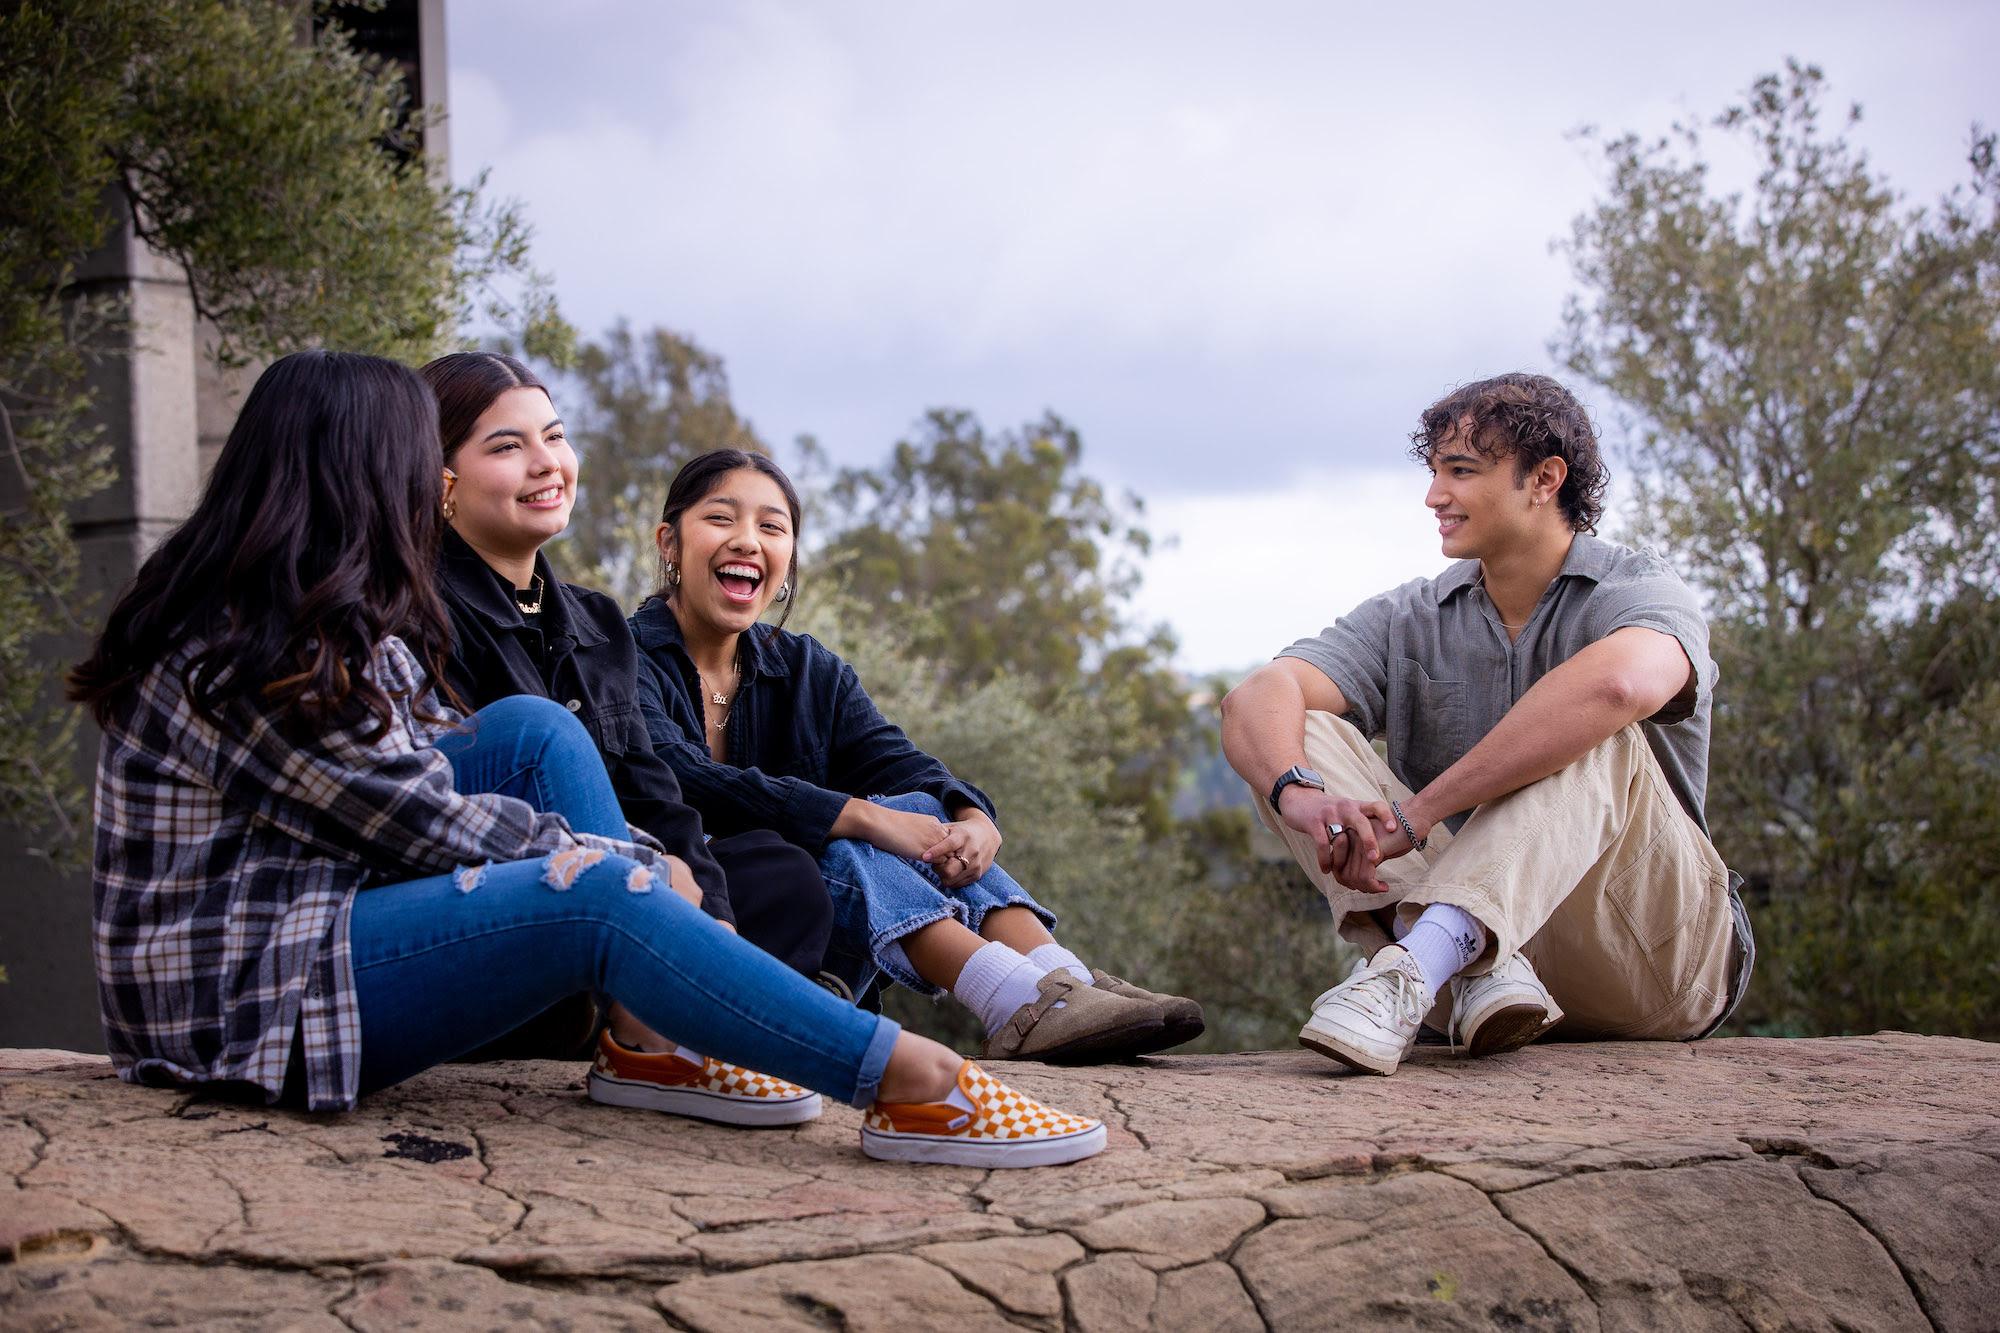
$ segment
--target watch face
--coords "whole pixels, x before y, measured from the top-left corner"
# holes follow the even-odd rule
[[[1316,771],[1295,765],[1278,778],[1269,797],[1269,802],[1275,811],[1284,789],[1292,785],[1305,785],[1321,791],[1325,790],[1324,781]]]

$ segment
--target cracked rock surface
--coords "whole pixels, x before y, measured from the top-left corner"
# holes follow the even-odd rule
[[[1011,1172],[871,1163],[858,1152],[858,1112],[836,1105],[803,1130],[744,1131],[593,1105],[582,1095],[582,1066],[534,1063],[447,1067],[369,1099],[353,1114],[317,1117],[120,1084],[104,1060],[60,1052],[0,1052],[0,1326],[12,1330],[164,1326],[371,1330],[472,1327],[918,1330],[1346,1327],[1991,1329],[2000,1326],[2000,1045],[1883,1033],[1870,1038],[1550,1045],[1479,1063],[1426,1047],[1391,1080],[1351,1074],[1308,1052],[1175,1057],[1080,1071],[1014,1064],[994,1068],[1030,1095],[1108,1121],[1108,1151],[1071,1167]]]

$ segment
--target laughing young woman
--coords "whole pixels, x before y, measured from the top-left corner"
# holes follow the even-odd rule
[[[817,1089],[867,1106],[863,1151],[892,1159],[1018,1166],[1073,1160],[1100,1150],[1103,1126],[1029,1104],[947,1050],[838,1000],[702,914],[688,865],[624,822],[596,748],[569,711],[541,699],[510,699],[463,720],[435,695],[450,631],[432,582],[442,498],[434,401],[414,372],[378,358],[314,351],[277,360],[253,387],[193,515],[148,559],[70,685],[104,728],[96,790],[94,947],[108,1047],[119,1075],[134,1082],[252,1088],[269,1100],[331,1111],[475,1047],[578,991],[602,991],[627,1005],[628,1042],[662,1052],[678,1040],[773,1073],[757,1089],[777,1124],[819,1113]],[[489,789],[489,782],[536,794],[543,806]],[[1032,1125],[1001,1139],[997,1122]]]
[[[687,462],[670,485],[657,535],[665,583],[631,620],[649,667],[641,694],[654,745],[676,770],[689,799],[717,831],[771,828],[818,856],[834,905],[834,949],[852,956],[857,992],[879,971],[924,995],[948,991],[982,1021],[988,1057],[1073,1061],[1117,1058],[1178,1045],[1203,1031],[1202,1011],[1192,1000],[1149,992],[1088,967],[1049,933],[1055,919],[995,862],[1001,839],[991,800],[914,745],[877,711],[852,668],[814,639],[757,622],[768,609],[797,595],[800,504],[793,484],[768,456],[722,449]]]

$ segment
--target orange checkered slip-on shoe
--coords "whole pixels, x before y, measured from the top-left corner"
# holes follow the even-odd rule
[[[1102,1122],[1044,1106],[1004,1085],[969,1060],[960,1067],[955,1091],[944,1102],[916,1104],[876,1102],[866,1113],[861,1133],[863,1153],[876,1159],[996,1168],[1056,1165],[1093,1156],[1105,1147],[1106,1133]]]
[[[820,1095],[795,1084],[683,1050],[671,1053],[646,1053],[624,1048],[605,1031],[599,1037],[598,1052],[588,1078],[588,1093],[593,1101],[612,1105],[655,1110],[732,1125],[757,1127],[794,1125],[818,1118],[822,1108]]]

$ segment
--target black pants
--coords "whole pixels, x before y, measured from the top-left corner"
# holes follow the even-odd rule
[[[815,858],[771,830],[757,830],[711,841],[709,849],[724,873],[739,935],[808,977],[817,976],[832,929],[832,906]],[[471,1062],[506,1059],[589,1059],[602,1016],[597,996],[579,995],[557,1004],[518,1029],[462,1058]]]
[[[807,977],[817,976],[830,937],[833,917],[831,902],[815,857],[769,830],[756,830],[710,842],[710,848],[724,872],[739,934]]]

